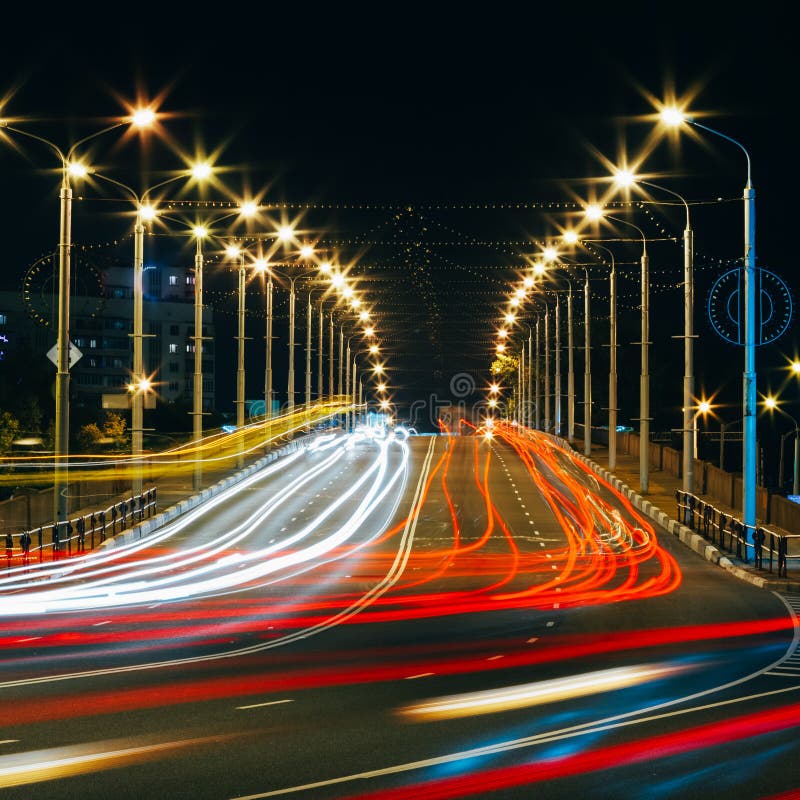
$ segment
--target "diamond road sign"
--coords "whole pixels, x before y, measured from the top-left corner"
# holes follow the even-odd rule
[[[69,344],[69,362],[68,369],[71,369],[83,355],[79,349],[70,341]],[[46,354],[54,365],[58,366],[58,345],[56,344]]]

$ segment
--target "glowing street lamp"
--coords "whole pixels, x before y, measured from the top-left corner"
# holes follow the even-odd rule
[[[193,442],[199,443],[203,435],[202,417],[204,413],[203,408],[203,377],[202,366],[203,344],[203,266],[204,262],[203,249],[203,241],[211,235],[208,225],[196,224],[191,230],[196,242],[195,254],[194,315],[194,362],[193,385]],[[202,482],[202,458],[195,458],[194,465],[193,488],[199,490]],[[236,210],[222,215],[208,221],[209,226],[234,216],[249,216],[240,205]],[[211,171],[209,165],[199,165],[196,175],[209,176]],[[240,305],[244,300],[243,290],[240,297]],[[243,347],[243,335],[239,345]],[[243,402],[240,406],[243,414],[244,407]],[[240,322],[240,334],[243,326]],[[242,366],[242,382],[244,376]],[[243,279],[240,271],[240,281]],[[243,350],[240,355],[243,359]]]
[[[210,174],[210,165],[203,163],[181,172],[144,190],[141,195],[129,186],[117,180],[93,171],[92,175],[121,189],[130,196],[136,206],[136,218],[134,226],[133,301],[133,335],[132,384],[137,387],[145,380],[143,356],[143,303],[144,237],[145,223],[153,221],[158,215],[157,209],[148,203],[149,196],[157,190],[173,182],[191,177],[201,181]],[[133,495],[141,493],[142,486],[141,455],[143,447],[143,404],[144,394],[140,391],[134,391],[131,398],[131,441],[134,470],[132,489]]]
[[[599,206],[591,205],[584,210],[588,219],[595,220],[605,218],[632,227],[640,235],[642,243],[641,268],[641,339],[640,343],[641,357],[640,390],[639,400],[640,444],[639,451],[640,491],[646,494],[649,490],[649,462],[650,416],[649,335],[649,261],[646,246],[646,238],[644,232],[637,226],[629,221],[606,215]]]
[[[746,528],[755,531],[756,525],[757,464],[756,413],[756,364],[755,359],[756,337],[756,309],[757,305],[755,239],[755,190],[752,183],[750,155],[745,147],[737,140],[697,121],[676,107],[666,107],[661,110],[661,121],[668,126],[677,127],[685,123],[718,136],[735,145],[744,153],[746,160],[746,182],[743,192],[744,217],[744,338],[743,405],[743,521]]]
[[[696,458],[698,451],[698,417],[701,415],[706,416],[711,410],[711,404],[705,400],[701,400],[698,404],[692,419],[693,437],[693,452]],[[684,407],[684,416],[686,410]]]
[[[59,260],[57,355],[56,395],[54,430],[55,469],[53,499],[53,514],[55,523],[66,520],[68,513],[67,487],[69,444],[69,352],[70,348],[69,329],[70,307],[69,303],[71,235],[72,178],[86,176],[87,168],[75,160],[75,153],[83,144],[129,123],[138,128],[149,126],[156,117],[150,109],[137,109],[131,116],[84,137],[72,144],[66,152],[52,142],[40,136],[16,127],[7,120],[0,119],[0,130],[9,131],[44,144],[56,154],[61,166],[60,211]]]
[[[694,348],[693,317],[694,297],[693,260],[693,233],[691,228],[689,204],[684,197],[672,190],[640,178],[628,170],[620,170],[615,178],[618,185],[629,187],[638,184],[668,193],[679,200],[684,205],[686,221],[683,239],[684,261],[684,336],[683,421],[683,478],[682,485],[683,491],[691,494],[694,490],[693,462],[696,457],[696,431],[692,440],[691,400],[694,394]],[[695,447],[694,451],[689,447],[693,440]]]

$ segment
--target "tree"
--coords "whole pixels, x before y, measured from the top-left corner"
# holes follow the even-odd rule
[[[503,382],[509,382],[515,385],[517,378],[519,362],[517,357],[504,353],[500,353],[492,363],[491,368],[492,377]]]
[[[90,451],[95,450],[99,447],[114,450],[122,450],[128,446],[128,437],[126,432],[127,424],[125,418],[113,412],[107,411],[102,424],[102,428],[94,421],[81,427],[77,434],[77,440],[82,450]]]
[[[0,455],[5,455],[11,450],[12,444],[18,436],[20,428],[20,424],[18,419],[14,415],[7,411],[2,411],[0,414]]]

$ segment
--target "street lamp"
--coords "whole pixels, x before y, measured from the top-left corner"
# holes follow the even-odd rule
[[[374,343],[368,347],[359,349],[353,353],[353,365],[352,388],[352,403],[355,404],[356,396],[355,390],[357,385],[359,386],[359,397],[358,406],[361,407],[361,385],[357,380],[357,357],[362,354],[367,353],[373,356],[378,355],[380,349],[378,345]],[[356,420],[356,412],[354,409],[353,416],[353,423],[355,426]],[[380,370],[374,370],[378,376],[383,372],[382,366]]]
[[[800,495],[800,426],[795,418],[782,409],[774,397],[769,396],[764,399],[764,404],[770,411],[775,410],[787,417],[793,423],[795,436],[794,447],[793,486],[792,495]],[[783,475],[783,449],[784,441],[782,437],[781,442],[781,451],[780,455],[781,463],[781,491],[783,491],[782,481]]]
[[[747,172],[746,182],[743,192],[744,216],[744,315],[745,319],[744,340],[743,407],[743,520],[746,529],[755,530],[756,524],[757,465],[756,410],[757,405],[755,348],[756,344],[756,302],[755,209],[755,190],[752,183],[750,155],[745,147],[735,139],[699,122],[673,107],[664,107],[661,112],[662,122],[673,127],[686,123],[720,137],[740,148],[745,155]]]
[[[573,285],[569,277],[562,275],[562,279],[568,283],[567,296],[568,363],[567,368],[568,427],[568,441],[574,440],[575,412],[573,313]],[[589,343],[589,319],[588,272],[584,266],[585,277],[584,298],[584,310],[585,338],[584,343],[585,359],[584,400],[589,403],[588,415],[591,420],[591,408],[590,365],[588,353]],[[556,416],[558,429],[560,426],[560,368],[558,364],[560,348],[558,330],[558,290],[549,290],[556,293],[556,345],[557,361],[556,365],[557,401]],[[551,274],[555,271],[560,273],[564,271],[557,267],[547,267],[539,270],[539,274]],[[565,240],[571,243],[577,242],[577,237],[565,236]],[[585,409],[584,422],[586,428],[587,409]],[[588,446],[587,456],[590,452],[590,446]]]
[[[238,209],[207,221],[207,225],[197,224],[192,227],[192,234],[196,239],[195,258],[194,312],[194,352],[193,399],[193,441],[197,444],[201,441],[203,434],[202,418],[203,414],[203,376],[202,365],[203,343],[203,240],[211,235],[208,226],[234,216],[251,216],[250,204],[242,204]],[[202,481],[202,459],[196,456],[194,462],[193,488],[199,491]],[[243,346],[242,340],[239,347]],[[207,174],[208,170],[202,170]],[[243,402],[241,406],[243,412]]]
[[[694,489],[693,464],[696,453],[696,436],[694,437],[695,447],[693,452],[690,446],[693,440],[691,426],[691,402],[694,395],[694,369],[693,344],[695,336],[693,332],[693,292],[694,288],[693,269],[693,233],[691,228],[689,204],[683,196],[672,190],[637,177],[626,171],[619,171],[617,183],[624,186],[639,184],[665,192],[677,198],[684,205],[686,220],[683,238],[684,260],[684,366],[683,393],[683,467],[682,472],[683,476],[682,487],[684,492],[692,493]]]
[[[55,468],[54,481],[53,516],[56,523],[66,520],[68,515],[68,499],[67,494],[69,439],[69,357],[70,353],[69,324],[70,305],[69,290],[70,285],[71,223],[72,189],[70,177],[85,177],[88,168],[73,160],[77,149],[87,142],[127,124],[140,128],[149,127],[156,117],[152,109],[138,109],[130,117],[106,127],[73,143],[65,153],[51,141],[10,124],[8,120],[0,120],[0,129],[12,132],[37,141],[49,147],[58,157],[61,168],[59,256],[57,362],[54,444]]]
[[[311,400],[311,354],[312,332],[312,316],[313,309],[312,298],[316,290],[322,291],[326,295],[329,291],[329,287],[318,287],[311,287],[307,293],[306,321],[307,325],[306,336],[306,369],[305,392],[305,401],[307,408],[310,408]],[[322,377],[323,351],[323,305],[325,298],[324,294],[319,300],[319,339],[318,362],[318,394],[321,399],[323,394]]]
[[[584,431],[584,455],[591,455],[592,396],[591,375],[591,341],[590,318],[590,288],[588,268],[584,265],[576,265],[582,267],[585,279],[584,284],[584,413],[583,417]],[[576,231],[565,231],[562,237],[567,244],[576,245],[579,241],[579,237]],[[574,430],[574,404],[571,410],[570,427]]]
[[[598,206],[588,206],[586,215],[591,219],[605,218],[634,228],[641,236],[642,244],[641,267],[641,343],[640,404],[639,420],[640,424],[639,440],[640,491],[646,494],[649,490],[649,472],[650,410],[649,391],[650,387],[649,370],[649,265],[646,247],[646,236],[640,228],[629,221],[606,215]]]
[[[307,268],[300,272],[292,275],[279,272],[270,265],[268,265],[269,272],[289,283],[289,358],[287,382],[287,407],[290,412],[294,409],[295,381],[294,358],[295,338],[295,325],[296,285],[298,280],[306,279],[317,272],[317,268]],[[279,234],[279,238],[285,239],[285,234]]]
[[[711,404],[707,401],[704,400],[699,402],[695,411],[692,416],[693,450],[696,458],[698,451],[698,418],[701,414],[704,416],[708,414],[711,409]],[[684,420],[686,415],[685,414],[686,410],[684,407]]]
[[[608,435],[608,458],[609,470],[613,471],[616,467],[617,451],[617,391],[618,387],[617,362],[617,286],[614,254],[611,250],[594,240],[586,240],[589,249],[596,248],[602,250],[609,256],[611,265],[609,276],[609,302],[610,308],[609,321],[609,378]]]
[[[128,185],[92,170],[91,175],[122,189],[131,196],[136,208],[136,217],[134,227],[133,302],[133,349],[131,390],[131,441],[134,470],[132,494],[141,494],[142,486],[141,457],[143,445],[143,398],[150,387],[144,371],[143,356],[143,299],[144,239],[145,223],[154,220],[158,214],[157,210],[147,202],[150,194],[167,185],[181,179],[192,177],[200,181],[210,174],[210,167],[203,162],[193,166],[188,172],[184,171],[150,187],[144,191],[140,195]],[[146,390],[142,387],[148,384]]]

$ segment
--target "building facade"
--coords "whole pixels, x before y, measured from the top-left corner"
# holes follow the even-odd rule
[[[70,339],[81,355],[70,369],[71,393],[75,400],[97,408],[103,407],[103,395],[126,394],[132,373],[133,341],[133,270],[129,267],[110,267],[96,272],[90,279],[76,284],[76,291],[71,297]],[[145,267],[143,305],[143,350],[144,374],[152,379],[156,403],[192,397],[194,368],[194,271],[191,267]],[[45,358],[57,340],[57,299],[53,290],[56,280],[33,275],[21,292],[0,292],[0,359],[18,347],[26,347],[35,355]],[[203,308],[203,410],[215,409],[215,357],[213,310]]]

